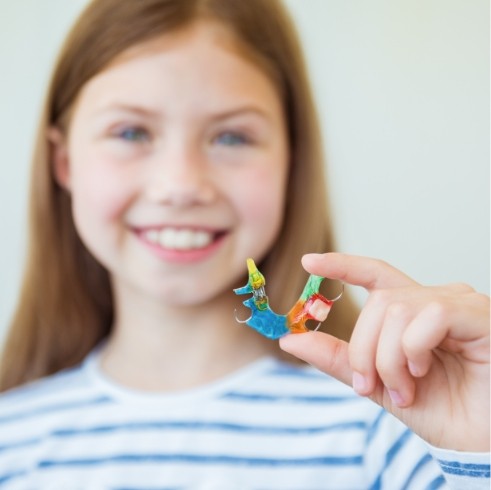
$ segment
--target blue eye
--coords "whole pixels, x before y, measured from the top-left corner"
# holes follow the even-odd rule
[[[215,139],[215,143],[220,145],[231,146],[239,146],[246,145],[250,143],[249,138],[244,135],[240,133],[230,132],[224,132]]]
[[[130,127],[122,130],[117,133],[117,137],[118,137],[125,141],[132,142],[145,142],[149,141],[150,137],[149,133],[145,129],[137,127]]]

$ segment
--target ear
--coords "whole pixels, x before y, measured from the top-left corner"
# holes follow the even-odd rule
[[[49,145],[52,170],[55,179],[59,185],[67,190],[70,190],[70,169],[66,137],[64,133],[57,127],[51,126],[47,132],[47,137]]]

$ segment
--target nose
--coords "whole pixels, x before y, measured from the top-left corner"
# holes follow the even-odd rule
[[[197,155],[193,156],[189,154],[160,156],[159,161],[156,161],[153,169],[148,178],[147,195],[150,200],[166,205],[180,207],[186,207],[196,205],[210,204],[215,200],[217,193],[215,187],[212,182],[206,164]]]

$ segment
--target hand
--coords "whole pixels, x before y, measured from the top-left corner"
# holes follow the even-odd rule
[[[358,319],[349,344],[322,332],[312,332],[288,335],[279,340],[281,348],[353,387],[360,395],[367,396],[397,417],[422,438],[434,446],[463,451],[489,451],[490,377],[489,364],[490,350],[490,298],[477,292],[467,285],[455,284],[439,287],[424,287],[386,263],[374,259],[330,253],[321,255],[311,254],[304,256],[302,263],[308,272],[363,287],[370,293]]]

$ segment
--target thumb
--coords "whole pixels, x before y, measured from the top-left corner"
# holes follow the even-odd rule
[[[281,349],[286,352],[310,364],[325,373],[331,375],[340,381],[350,386],[352,385],[352,371],[349,363],[348,354],[348,343],[323,332],[315,331],[311,331],[299,334],[290,334],[280,338],[279,343]]]

